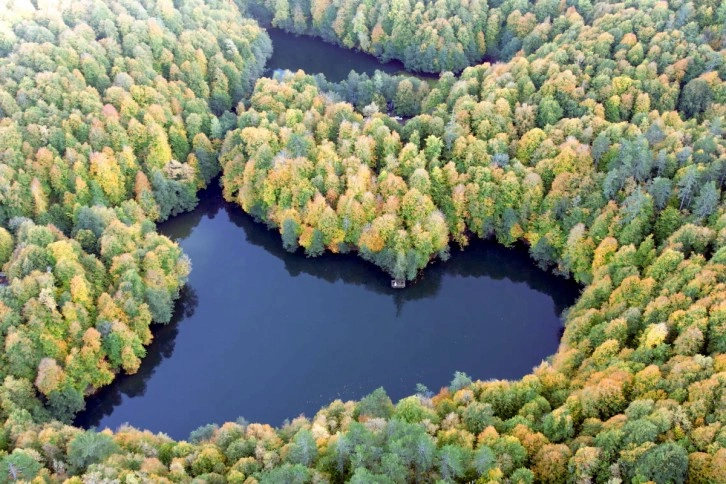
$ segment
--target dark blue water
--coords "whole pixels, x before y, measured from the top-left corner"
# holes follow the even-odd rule
[[[87,401],[87,411],[77,419],[77,425],[115,428],[124,423],[183,438],[200,425],[244,418],[277,425],[302,413],[310,416],[334,399],[358,399],[382,385],[394,400],[412,394],[419,382],[435,391],[449,383],[455,371],[464,371],[477,379],[521,377],[556,350],[562,325],[560,315],[579,293],[578,286],[538,270],[524,250],[509,250],[491,243],[475,242],[463,252],[454,249],[451,260],[426,269],[419,281],[403,290],[391,290],[389,277],[376,268],[352,255],[328,255],[315,259],[283,251],[278,232],[270,231],[222,199],[218,186],[202,194],[199,208],[160,225],[161,232],[179,241],[194,267],[172,324],[154,329],[155,338],[137,374],[121,377]],[[371,74],[376,69],[397,73],[403,67],[397,63],[382,64],[365,54],[346,51],[317,39],[300,37],[270,29],[275,51],[267,68],[321,72],[334,81],[346,78],[351,69]]]
[[[491,243],[477,242],[462,252],[454,249],[451,260],[428,267],[419,281],[403,290],[391,290],[389,277],[371,265],[351,255],[329,255],[315,259],[283,251],[278,232],[268,230],[222,198],[218,187],[204,193],[199,208],[161,225],[161,231],[179,242],[193,262],[192,274],[173,323],[159,329],[138,374],[121,377],[88,401],[86,411],[76,422],[81,425],[115,428],[125,422],[182,439],[201,424],[220,423],[241,417],[277,425],[302,413],[308,416],[335,399],[358,399],[382,385],[394,400],[414,393],[416,383],[423,383],[434,391],[449,383],[455,370],[464,371],[478,379],[521,377],[557,349],[561,326],[560,313],[576,299],[578,287],[537,269],[523,250],[509,250]]]
[[[346,50],[316,38],[294,35],[275,28],[266,28],[273,44],[273,54],[267,64],[268,76],[279,69],[295,71],[301,69],[310,74],[323,73],[329,81],[338,82],[347,78],[352,69],[360,74],[365,73],[371,75],[377,70],[392,74],[405,74],[403,64],[398,61],[383,63],[372,56],[362,52]]]

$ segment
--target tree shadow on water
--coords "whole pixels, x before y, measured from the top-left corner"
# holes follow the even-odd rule
[[[187,285],[181,290],[179,298],[176,303],[172,320],[166,325],[156,325],[152,326],[154,338],[151,344],[146,348],[147,352],[137,373],[132,375],[122,374],[118,375],[112,384],[102,388],[95,394],[86,400],[86,409],[77,415],[74,424],[86,428],[97,427],[103,419],[111,414],[115,408],[121,404],[124,397],[131,398],[141,397],[145,394],[147,381],[153,376],[157,368],[164,360],[172,357],[178,332],[178,325],[183,321],[193,316],[198,304],[198,297],[193,287]]]
[[[266,226],[241,210],[237,205],[224,202],[218,189],[218,193],[209,190],[205,195],[214,199],[203,202],[225,210],[231,222],[244,230],[247,242],[262,248],[271,255],[283,261],[285,269],[291,277],[295,277],[304,274],[333,283],[351,284],[361,286],[372,292],[391,296],[399,310],[408,302],[433,297],[439,292],[443,280],[448,277],[462,277],[485,278],[526,284],[530,288],[548,296],[553,300],[558,316],[574,302],[582,289],[577,283],[543,270],[535,265],[524,246],[506,248],[493,241],[475,239],[464,249],[452,248],[450,258],[446,261],[436,260],[423,270],[415,281],[408,283],[406,289],[393,289],[390,283],[391,277],[373,264],[362,259],[354,253],[342,254],[326,253],[319,257],[306,257],[301,249],[292,254],[283,248],[279,232]]]
[[[199,201],[194,210],[174,216],[163,222],[159,223],[157,227],[160,233],[176,241],[184,240],[191,235],[194,230],[204,218],[214,219],[219,211],[228,203],[223,199],[221,190],[218,179],[214,179],[210,183],[209,187],[199,192],[198,197]]]
[[[292,253],[286,251],[282,245],[280,234],[245,212],[237,205],[224,201],[218,178],[199,194],[199,204],[194,211],[181,215],[159,225],[159,231],[178,241],[182,241],[191,235],[203,218],[215,219],[222,210],[232,223],[243,230],[247,242],[262,249],[270,255],[282,261],[285,269],[290,276],[308,275],[335,284],[339,283],[357,285],[375,293],[391,296],[400,312],[406,302],[434,297],[441,288],[442,280],[448,277],[463,277],[486,278],[526,284],[530,288],[548,296],[553,300],[558,316],[573,303],[579,295],[581,288],[577,283],[538,268],[529,256],[527,248],[522,245],[506,248],[493,241],[475,239],[465,248],[452,247],[450,260],[444,261],[435,261],[422,271],[416,281],[409,283],[405,289],[392,289],[390,276],[371,263],[365,261],[354,253],[344,254],[333,254],[327,253],[315,258],[305,256],[302,250]]]
[[[219,219],[216,224],[209,226],[204,230],[221,230],[225,237],[235,238],[234,251],[243,242],[262,249],[263,253],[252,251],[260,260],[254,270],[266,270],[274,265],[275,260],[281,261],[285,271],[273,277],[284,278],[286,272],[291,278],[312,277],[334,284],[359,286],[368,291],[392,297],[399,316],[407,302],[431,298],[439,292],[447,278],[472,278],[483,279],[472,286],[475,293],[481,286],[482,297],[486,296],[487,286],[484,279],[496,280],[508,284],[523,284],[531,289],[547,296],[553,301],[555,312],[559,315],[576,300],[581,288],[573,282],[539,269],[530,258],[526,247],[505,248],[491,241],[475,240],[463,250],[452,248],[450,260],[434,262],[422,272],[417,280],[408,284],[405,289],[393,289],[390,285],[390,276],[372,264],[353,254],[326,254],[317,258],[307,258],[302,251],[291,253],[284,250],[278,230],[270,229],[241,210],[237,205],[224,201],[216,179],[209,188],[200,193],[200,202],[194,211],[180,215],[159,225],[160,232],[180,242],[189,237],[204,219]],[[150,346],[137,374],[119,376],[113,384],[102,389],[87,401],[87,410],[77,416],[76,424],[87,428],[97,426],[126,399],[145,395],[147,382],[154,374],[162,361],[172,356],[180,322],[193,315],[198,303],[197,295],[192,286],[186,286],[177,302],[173,320],[167,325],[154,326],[154,340]],[[465,303],[473,296],[469,294],[449,303]],[[225,230],[226,219],[241,230]],[[521,292],[513,290],[514,297],[520,297]],[[220,257],[225,257],[225,252],[220,250]]]

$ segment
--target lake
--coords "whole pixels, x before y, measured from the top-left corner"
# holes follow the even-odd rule
[[[346,50],[317,38],[294,35],[268,26],[267,30],[274,48],[272,57],[268,61],[266,75],[271,75],[278,69],[295,71],[301,69],[310,74],[323,73],[328,81],[337,82],[347,79],[351,70],[371,75],[377,70],[392,74],[401,74],[405,73],[403,64],[399,61],[394,61],[382,63],[374,57],[363,52]]]
[[[199,207],[160,225],[160,231],[179,242],[192,261],[192,272],[171,324],[154,328],[155,338],[137,374],[121,376],[87,400],[87,410],[78,416],[76,424],[86,427],[117,427],[125,422],[182,440],[199,425],[235,420],[239,416],[277,426],[303,413],[310,417],[321,407],[336,399],[359,399],[382,385],[394,400],[414,393],[417,382],[435,391],[449,383],[455,371],[463,371],[478,379],[519,378],[556,351],[562,329],[561,312],[575,301],[580,288],[575,284],[539,270],[529,258],[526,249],[507,249],[490,242],[476,241],[463,252],[453,248],[451,260],[428,267],[417,282],[401,290],[391,289],[389,276],[353,255],[326,255],[316,259],[284,252],[278,232],[269,230],[223,199],[217,185],[201,193]],[[376,69],[399,73],[401,63],[382,64],[367,54],[346,51],[317,39],[298,37],[270,28],[275,50],[268,69],[302,69],[310,73],[323,72],[329,80],[343,80],[351,69],[370,74]]]
[[[520,378],[556,350],[562,328],[561,313],[578,296],[578,285],[537,269],[523,249],[510,249],[478,240],[464,251],[452,250],[451,260],[428,267],[417,282],[402,290],[390,289],[390,278],[374,266],[351,255],[327,255],[314,259],[284,251],[278,235],[222,199],[219,187],[203,191],[198,209],[160,225],[161,232],[178,241],[193,262],[193,269],[172,323],[155,329],[155,338],[137,374],[122,376],[87,401],[87,409],[75,422],[85,427],[115,428],[125,423],[182,439],[200,425],[235,420],[238,416],[276,426],[303,413],[308,416],[335,399],[359,399],[382,385],[394,400],[414,393],[417,382],[435,391],[449,383],[455,371],[464,371],[476,379]]]

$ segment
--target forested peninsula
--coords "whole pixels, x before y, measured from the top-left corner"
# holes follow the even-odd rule
[[[722,195],[726,171],[726,3],[717,1],[513,0],[386,1],[354,0],[118,0],[48,1],[0,0],[0,306],[0,420],[0,482],[154,482],[265,483],[292,482],[726,483],[726,207]],[[225,199],[278,232],[284,248],[313,257],[328,253],[354,253],[396,278],[413,280],[477,238],[526,247],[535,264],[583,284],[583,292],[567,313],[559,350],[521,380],[474,381],[462,372],[437,393],[423,389],[395,403],[380,389],[359,401],[334,401],[311,416],[293,416],[280,428],[244,420],[200,427],[184,442],[136,428],[85,430],[71,425],[87,398],[123,373],[136,373],[153,338],[153,324],[167,324],[193,264],[176,243],[158,232],[157,223],[196,207],[200,189],[221,182]],[[437,73],[438,79],[401,75],[351,73],[345,81],[333,84],[317,73],[264,72],[273,47],[264,28],[269,25],[402,63],[411,71]]]

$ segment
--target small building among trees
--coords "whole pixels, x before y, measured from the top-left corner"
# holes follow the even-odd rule
[[[391,282],[391,287],[395,289],[402,289],[406,287],[406,284],[404,279],[393,279]]]

